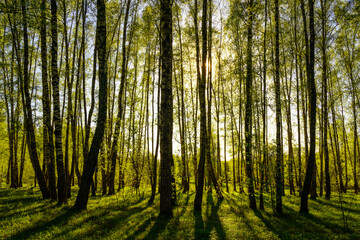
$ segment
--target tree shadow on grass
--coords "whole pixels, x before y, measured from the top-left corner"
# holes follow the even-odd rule
[[[22,208],[17,208],[11,209],[14,211],[9,211],[9,209],[3,210],[2,211],[0,207],[0,219],[5,222],[6,221],[13,218],[20,217],[26,215],[31,215],[44,211],[44,209],[48,208],[50,206],[44,205],[38,205],[40,206],[36,206],[28,208],[25,210],[20,209]]]
[[[142,207],[134,207],[128,208],[124,211],[121,210],[121,212],[109,209],[105,209],[97,214],[93,214],[76,225],[66,229],[66,230],[59,234],[59,237],[68,233],[79,227],[81,227],[84,223],[89,222],[91,223],[91,228],[87,230],[85,234],[82,234],[75,237],[77,239],[87,238],[91,237],[95,235],[98,237],[105,238],[110,235],[112,231],[122,224],[125,225],[130,217],[134,215],[139,214],[145,210],[148,207],[146,206]],[[126,235],[125,231],[123,234]],[[99,211],[94,211],[96,213]]]
[[[51,238],[61,237],[77,229],[82,227],[88,223],[91,227],[84,232],[75,237],[81,239],[87,237],[91,237],[95,235],[105,237],[120,224],[126,224],[126,221],[131,215],[138,214],[147,208],[147,206],[142,207],[134,206],[142,200],[138,200],[130,205],[123,205],[119,206],[115,201],[104,207],[84,211],[80,211],[70,207],[71,206],[66,206],[58,212],[54,218],[46,222],[39,220],[41,221],[36,222],[29,227],[11,236],[10,239],[26,239],[40,234],[44,232],[52,231],[51,228],[60,228],[61,232],[51,233],[54,234]],[[74,218],[75,215],[78,219],[75,224],[68,224],[69,220]],[[43,212],[47,210],[45,208],[57,207],[52,205],[50,206],[40,206]]]
[[[310,214],[301,214],[303,218],[312,223],[313,226],[320,225],[327,229],[328,230],[336,234],[349,233],[354,233],[353,229],[345,228],[339,224],[337,224],[333,222],[327,221],[323,219],[319,218],[314,215]]]
[[[229,195],[227,196],[229,197],[225,198],[232,212],[237,215],[246,226],[251,233],[252,231],[255,235],[256,233],[252,225],[252,224],[248,218],[245,213],[246,212],[248,211],[248,207],[244,205],[242,206],[237,203],[242,201],[238,201]]]
[[[283,207],[286,212],[286,213],[282,215],[283,219],[284,219],[283,223],[286,227],[286,224],[291,224],[291,222],[286,220],[290,220],[295,221],[299,224],[296,224],[297,227],[301,227],[301,225],[307,224],[308,228],[307,230],[313,231],[319,233],[328,234],[325,230],[329,231],[333,233],[340,233],[349,232],[346,230],[340,225],[330,221],[328,221],[323,218],[316,216],[310,212],[311,213],[300,213],[292,208],[289,207],[285,205],[283,205]],[[323,227],[323,229],[320,228]]]
[[[36,192],[31,191],[33,190],[23,189],[0,189],[0,206],[11,206],[15,205],[16,208],[19,203],[23,207],[28,205],[32,205],[33,203],[41,201],[42,199],[41,195]]]
[[[67,223],[69,218],[74,215],[78,213],[78,212],[70,208],[68,208],[65,212],[61,214],[49,221],[44,223],[36,224],[10,237],[9,239],[27,239],[34,235],[35,235],[47,230],[49,227],[57,225],[62,225]]]
[[[156,219],[155,223],[152,226],[148,233],[143,239],[157,239],[159,235],[166,227],[170,220],[169,218],[165,216],[159,215]]]
[[[215,229],[216,232],[219,239],[226,239],[226,234],[219,217],[218,212],[221,204],[223,200],[218,200],[215,205],[211,192],[208,192],[207,196],[206,216],[207,216],[205,223],[203,219],[201,212],[194,212],[195,222],[195,239],[210,239],[212,230]]]
[[[273,226],[269,220],[264,217],[261,211],[257,210],[253,210],[254,214],[261,220],[270,231],[276,233],[276,229]]]
[[[339,202],[339,205],[337,205],[328,201],[325,201],[319,198],[315,200],[315,201],[322,205],[327,205],[327,206],[339,209],[341,212],[341,208],[346,212],[350,212],[356,214],[360,214],[360,210],[355,209],[356,204],[357,204],[355,199],[350,200],[352,201],[351,206],[344,206],[345,204],[341,207]],[[346,203],[346,205],[349,205],[349,203]]]
[[[174,218],[176,222],[178,222],[181,216],[185,213],[188,206],[189,200],[191,195],[192,197],[192,195],[196,193],[195,192],[188,194],[187,193],[185,200],[183,204],[179,204],[177,208],[175,209],[178,210],[181,205],[181,211],[179,212],[175,211],[175,216]]]
[[[152,216],[150,217],[141,224],[135,232],[125,239],[131,240],[134,239],[136,239],[137,236],[146,230],[146,228],[150,225],[152,221],[156,220],[156,218]]]
[[[207,231],[206,231],[204,227],[204,223],[201,212],[196,211],[194,212],[195,222],[195,239],[209,239],[210,235],[209,237],[210,233]]]
[[[300,236],[305,239],[327,239],[330,237],[329,232],[334,234],[349,233],[354,233],[351,231],[346,231],[338,224],[330,222],[311,214],[301,214],[293,209],[285,205],[282,206],[284,211],[282,214],[278,215],[267,213],[263,211],[255,210],[253,211],[256,217],[257,217],[263,222],[267,229],[277,235],[281,239],[288,239],[297,238]]]
[[[138,235],[144,232],[150,226],[153,221],[154,223],[148,234],[146,235],[145,239],[152,239],[157,238],[160,233],[164,230],[167,224],[167,223],[166,219],[161,219],[160,215],[157,219],[155,216],[148,216],[148,217],[142,224],[138,226],[136,231],[128,237],[125,239],[136,239]],[[182,206],[180,212],[176,212],[174,208],[174,219],[175,223],[179,221],[180,218],[186,211],[190,196],[194,194],[195,193],[187,194],[184,203],[178,206]]]

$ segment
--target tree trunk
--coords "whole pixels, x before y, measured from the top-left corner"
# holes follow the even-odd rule
[[[333,124],[333,136],[335,148],[334,163],[337,164],[337,170],[339,174],[339,181],[340,191],[344,193],[343,175],[341,160],[340,146],[338,133],[336,119],[336,115],[334,106],[332,103],[331,108]],[[332,100],[333,97],[332,94],[330,94]]]
[[[355,99],[355,83],[354,79],[351,79],[352,91],[351,89],[352,95],[352,106],[353,116],[354,128],[353,133],[354,137],[353,148],[353,156],[354,160],[353,165],[353,169],[354,185],[354,189],[356,195],[358,192],[357,170],[357,157],[358,159],[357,153],[358,155],[357,148],[358,137],[357,128],[357,115]]]
[[[172,43],[172,0],[165,0],[160,2],[160,25],[162,57],[161,62],[162,69],[161,76],[160,122],[159,126],[160,134],[160,156],[161,160],[160,167],[161,180],[160,205],[160,214],[167,217],[171,218],[173,217],[172,206],[172,178],[173,180],[172,171],[173,160],[172,151],[172,142],[173,120],[173,112],[172,79],[172,60],[173,56]]]
[[[118,141],[121,123],[123,115],[123,96],[124,88],[126,80],[127,60],[126,56],[127,50],[126,52],[127,29],[128,19],[130,7],[130,0],[128,0],[127,3],[124,24],[123,38],[122,47],[122,56],[121,77],[119,93],[118,100],[118,114],[115,126],[115,130],[112,143],[110,156],[111,164],[109,179],[109,194],[111,195],[115,193],[114,183],[115,181],[115,172],[118,147]]]
[[[300,110],[300,94],[299,73],[298,48],[297,27],[297,5],[295,0],[294,3],[294,23],[295,53],[295,61],[296,81],[296,95],[297,115],[297,127],[298,155],[298,176],[297,183],[299,189],[299,193],[301,196],[302,182],[302,169],[301,148],[301,131]]]
[[[179,16],[177,13],[177,22],[179,38],[180,52],[180,83],[177,88],[180,88],[180,93],[178,97],[179,111],[179,126],[180,134],[181,152],[181,156],[183,168],[182,179],[183,192],[188,192],[189,190],[188,174],[186,166],[187,166],[186,161],[186,125],[185,112],[184,91],[184,77],[183,60],[183,56],[182,37]]]
[[[53,128],[51,124],[51,110],[50,103],[49,84],[48,80],[47,53],[46,28],[46,1],[42,0],[41,5],[41,27],[40,32],[41,44],[42,80],[43,98],[42,96],[43,112],[43,128],[44,160],[47,164],[48,172],[48,184],[52,201],[53,200],[57,200],[56,189],[55,163],[54,151],[53,138]]]
[[[281,162],[282,157],[281,154],[281,146],[282,148],[281,135],[282,122],[281,111],[281,103],[280,96],[281,98],[280,87],[280,70],[279,47],[279,4],[278,0],[275,0],[275,91],[276,113],[276,163],[275,170],[276,192],[276,212],[281,215],[282,211],[282,180],[281,167],[282,169]]]
[[[294,156],[292,140],[293,136],[291,114],[292,116],[291,109],[291,76],[290,79],[290,84],[288,81],[287,69],[285,64],[286,62],[285,56],[284,55],[285,76],[285,84],[283,81],[283,92],[287,99],[285,102],[286,114],[287,127],[288,149],[288,169],[290,193],[291,195],[295,194],[294,177]],[[290,73],[294,72],[293,71],[293,62],[291,62]]]
[[[204,182],[204,172],[206,157],[207,136],[206,117],[206,98],[205,94],[206,90],[206,71],[207,49],[207,0],[204,0],[203,3],[202,28],[202,70],[200,82],[198,83],[199,89],[200,111],[200,157],[198,167],[198,184],[196,189],[196,193],[194,203],[194,211],[198,211],[201,212],[201,207],[203,194]],[[195,1],[195,5],[197,5],[197,1]]]
[[[98,159],[99,150],[103,139],[105,127],[107,107],[107,72],[106,49],[107,44],[106,41],[106,23],[105,0],[97,0],[97,35],[99,46],[98,52],[99,70],[99,107],[97,124],[88,157],[84,164],[84,170],[81,179],[81,183],[80,187],[74,207],[78,209],[86,209],[87,204],[89,195],[90,187],[92,181],[92,177],[96,167]]]
[[[51,0],[51,33],[52,37],[51,52],[51,72],[52,76],[53,96],[53,110],[54,108],[53,120],[55,127],[55,132],[54,130],[55,137],[56,159],[57,170],[58,178],[57,187],[58,185],[58,204],[62,204],[67,202],[66,183],[64,164],[63,160],[62,137],[62,123],[60,117],[60,107],[59,84],[59,77],[57,65],[57,53],[58,49],[57,36],[57,4],[55,0]]]
[[[265,24],[264,28],[263,53],[263,104],[262,121],[263,127],[262,140],[263,148],[262,146],[263,155],[262,162],[260,165],[260,200],[259,206],[260,210],[264,210],[264,205],[263,194],[265,182],[265,173],[267,166],[267,97],[266,93],[267,89],[266,79],[267,69],[267,62],[266,58],[267,48],[266,49],[267,43],[267,38],[266,40],[267,35],[268,5],[268,0],[265,0]]]
[[[27,134],[26,138],[30,157],[35,173],[36,178],[39,184],[40,190],[44,199],[48,199],[51,196],[48,188],[46,184],[45,178],[40,166],[37,151],[34,126],[33,123],[32,115],[31,100],[29,92],[29,76],[28,72],[29,60],[29,53],[28,38],[27,25],[26,0],[21,0],[22,9],[23,25],[24,47],[24,61],[23,65],[24,73],[23,77],[20,70],[20,83],[22,95],[22,99],[24,111],[24,117],[25,127]],[[20,57],[18,53],[17,54],[18,61],[20,64]]]
[[[230,104],[231,110],[230,108],[231,116],[231,131],[232,149],[232,153],[233,175],[233,188],[235,192],[237,191],[236,188],[236,170],[235,153],[235,146],[234,133],[234,129],[236,125],[235,122],[233,111],[233,105],[231,102]],[[232,101],[233,97],[233,82],[231,82],[230,97],[230,101]]]
[[[7,76],[8,69],[5,68],[5,66],[2,66],[3,70],[3,93],[5,106],[6,120],[7,130],[8,136],[9,154],[9,158],[7,172],[7,184],[11,183],[10,184],[10,188],[18,188],[17,175],[17,165],[16,158],[17,160],[16,154],[17,150],[15,142],[16,135],[15,130],[15,125],[16,119],[14,111],[14,92],[13,69],[13,64],[11,64],[10,77]],[[2,61],[5,62],[6,60],[4,52],[2,54]],[[14,54],[12,51],[11,58],[12,63],[14,59]],[[5,42],[4,40],[3,48],[5,49]],[[14,46],[12,46],[12,50],[14,50]]]
[[[198,18],[198,4],[197,0],[195,0],[194,5],[194,19],[195,35],[196,57],[196,69],[197,81],[196,90],[195,113],[193,114],[194,130],[194,152],[193,161],[194,165],[195,185],[196,189],[198,189],[199,179],[199,172],[197,160],[197,127],[198,111],[199,93],[198,95],[199,89],[199,85],[201,81],[200,64],[200,46],[199,41]]]
[[[224,117],[224,171],[226,187],[226,191],[229,192],[228,182],[227,165],[227,148],[226,144],[227,134],[227,127],[226,129],[227,124],[226,121],[227,117],[226,104],[224,88],[224,84],[222,81],[223,95],[223,99]]]
[[[307,67],[308,77],[307,82],[309,98],[310,111],[310,115],[309,119],[310,123],[310,153],[308,158],[306,174],[303,187],[301,199],[301,203],[300,212],[305,213],[309,213],[308,206],[308,195],[310,190],[311,182],[314,173],[316,160],[315,157],[316,139],[316,99],[315,74],[315,39],[314,16],[314,0],[309,0],[309,20],[310,32],[309,55],[309,59]],[[304,5],[303,0],[302,1],[302,5]]]
[[[343,108],[343,99],[341,96],[341,105],[342,123],[343,138],[344,146],[344,150],[345,168],[345,181],[344,190],[345,194],[347,192],[348,184],[348,160],[347,155],[350,158],[350,157],[349,145],[346,131],[345,124],[345,118]],[[329,183],[330,185],[330,182]]]
[[[21,148],[20,163],[20,167],[19,182],[19,186],[22,187],[23,185],[23,176],[25,160],[26,145],[26,141],[25,136],[26,138],[25,132],[23,135]],[[55,195],[56,197],[56,194]]]
[[[246,100],[245,123],[245,143],[246,141],[245,150],[245,158],[247,181],[248,185],[249,203],[251,209],[256,209],[256,203],[255,196],[253,179],[252,158],[252,104],[253,106],[252,97],[252,83],[253,79],[252,73],[253,69],[252,64],[252,42],[253,34],[252,30],[253,24],[253,16],[254,12],[253,7],[253,0],[250,0],[248,8],[248,26],[247,30],[248,34],[247,39],[247,54],[246,87]]]
[[[331,195],[331,184],[330,180],[329,159],[328,143],[327,136],[327,131],[329,126],[328,121],[328,112],[327,93],[328,89],[327,78],[327,56],[326,51],[327,45],[326,18],[327,14],[326,7],[327,0],[321,0],[322,25],[322,82],[324,90],[323,95],[323,141],[325,172],[325,186],[326,196],[325,194],[326,199],[330,199]],[[346,147],[345,149],[345,160],[346,158]]]

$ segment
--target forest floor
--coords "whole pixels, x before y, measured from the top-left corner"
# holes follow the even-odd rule
[[[123,190],[113,196],[102,196],[90,197],[87,211],[76,212],[71,209],[74,203],[77,189],[73,189],[73,193],[68,205],[57,206],[55,202],[41,200],[41,195],[38,189],[20,189],[16,190],[0,188],[0,239],[173,239],[316,239],[360,239],[360,196],[351,194],[342,195],[340,201],[339,194],[334,193],[330,201],[321,196],[316,200],[309,200],[310,214],[299,214],[300,197],[287,195],[283,199],[284,214],[277,216],[272,212],[271,195],[265,195],[265,211],[251,210],[248,206],[248,199],[245,194],[231,193],[224,193],[225,200],[220,201],[216,198],[216,194],[204,193],[202,214],[194,215],[193,208],[194,192],[178,195],[178,205],[174,210],[174,218],[169,221],[157,217],[159,210],[159,195],[157,195],[154,204],[149,206],[147,202],[149,197],[147,193],[138,195],[131,190]],[[343,212],[348,226],[344,229]]]

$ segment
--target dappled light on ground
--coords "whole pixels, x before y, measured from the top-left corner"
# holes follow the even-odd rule
[[[248,199],[245,194],[231,193],[224,194],[225,200],[218,200],[215,194],[205,193],[202,213],[194,213],[193,208],[194,193],[178,194],[178,204],[174,209],[174,219],[168,220],[158,216],[159,200],[157,194],[154,204],[148,205],[149,194],[146,193],[140,196],[126,189],[113,196],[101,196],[91,197],[86,211],[75,211],[71,208],[74,203],[74,197],[70,198],[69,205],[58,207],[55,202],[42,200],[39,190],[27,189],[16,190],[0,189],[0,224],[2,228],[0,239],[332,239],[336,238],[345,239],[360,239],[360,215],[359,196],[345,195],[342,198],[343,207],[341,208],[339,199],[335,197],[330,201],[320,198],[314,201],[310,201],[311,214],[305,215],[299,213],[299,196],[284,196],[284,214],[278,216],[273,213],[271,205],[271,195],[265,195],[265,211],[251,210],[248,206]],[[344,229],[342,209],[347,217],[348,227]]]

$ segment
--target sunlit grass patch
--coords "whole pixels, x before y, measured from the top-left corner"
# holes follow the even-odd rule
[[[174,218],[169,221],[158,217],[159,209],[159,194],[155,199],[154,204],[148,205],[149,196],[148,191],[138,194],[127,188],[112,196],[90,196],[87,210],[79,212],[72,209],[75,200],[77,188],[74,188],[68,205],[57,206],[55,202],[42,200],[40,191],[31,189],[20,189],[16,190],[0,189],[0,224],[1,228],[0,239],[172,239],[316,239],[360,239],[360,214],[359,197],[351,194],[342,195],[341,201],[335,193],[330,201],[320,196],[317,200],[309,200],[310,214],[306,215],[299,213],[300,200],[298,196],[292,196],[288,195],[283,197],[284,213],[279,216],[273,213],[270,194],[265,194],[265,211],[253,210],[248,208],[248,195],[234,192],[224,193],[224,200],[218,200],[215,193],[204,192],[202,214],[194,214],[193,210],[194,192],[177,195],[177,205],[173,210]],[[343,216],[347,217],[348,226],[344,229],[343,222]]]

